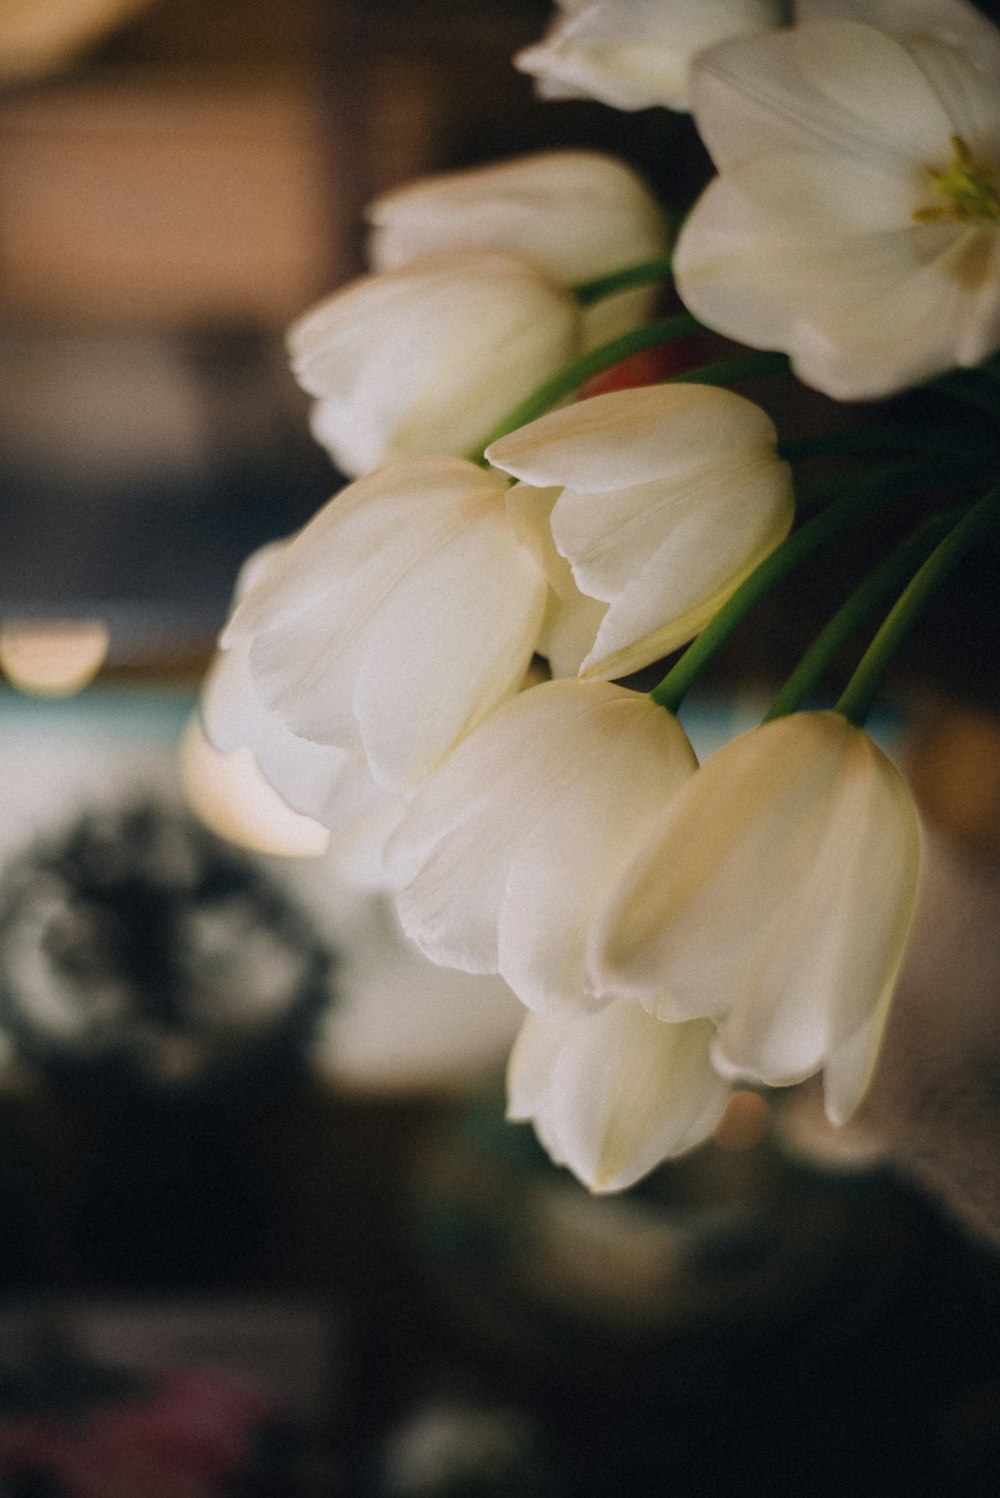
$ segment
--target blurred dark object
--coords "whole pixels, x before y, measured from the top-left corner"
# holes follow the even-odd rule
[[[0,1019],[19,1055],[58,1080],[106,1094],[231,1089],[252,1082],[279,1086],[300,1061],[330,996],[331,957],[304,914],[262,869],[178,811],[148,804],[86,816],[59,840],[47,841],[13,861],[0,882]]]
[[[748,1489],[787,1498],[933,1498],[956,1487],[968,1498],[993,1498],[1000,1450],[1000,1267],[883,1169],[845,1174],[818,1170],[784,1157],[770,1133],[756,1139],[744,1128],[657,1172],[640,1188],[619,1198],[593,1198],[545,1158],[527,1130],[504,1124],[499,1098],[456,1112],[429,1142],[413,1184],[410,1259],[383,1287],[369,1347],[361,1347],[352,1389],[361,1440],[369,1446],[385,1430],[388,1447],[364,1494],[538,1492],[584,1498],[627,1492],[637,1498],[715,1498]],[[519,1467],[508,1489],[494,1489],[473,1461],[472,1429],[460,1460],[454,1435],[473,1415],[487,1430],[520,1430]]]
[[[302,1076],[317,1019],[331,1000],[331,957],[302,912],[262,869],[179,812],[147,804],[83,818],[63,837],[29,850],[10,865],[0,885],[0,1019],[18,1053],[48,1084],[33,1106],[35,1165],[12,1158],[7,1171],[21,1170],[40,1219],[22,1229],[26,1243],[40,1230],[35,1271],[21,1257],[11,1227],[14,1277],[30,1285],[49,1272],[107,1286],[167,1288],[252,1283],[269,1243],[279,1231],[280,1200],[249,1157],[245,1141],[259,1112],[287,1095]]]

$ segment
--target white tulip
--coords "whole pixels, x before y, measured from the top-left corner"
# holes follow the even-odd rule
[[[381,859],[384,841],[401,813],[402,803],[374,781],[357,753],[299,738],[262,702],[253,687],[249,661],[251,638],[218,652],[201,689],[200,722],[190,725],[181,749],[180,768],[184,793],[199,817],[220,834],[262,851],[299,857],[329,852],[342,875],[353,883],[382,889],[386,881]],[[234,590],[234,608],[260,582],[288,544],[282,541],[259,549],[243,565]]]
[[[582,338],[581,312],[573,296],[524,260],[483,251],[457,250],[428,256],[389,272],[358,278],[304,315],[289,330],[288,345],[294,374],[305,390],[319,400],[313,414],[313,432],[343,471],[352,476],[366,473],[389,459],[427,453],[466,453],[518,402],[579,352]]]
[[[629,1187],[665,1159],[686,1152],[702,1142],[713,1129],[728,1099],[730,1087],[713,1069],[708,1054],[714,1027],[704,1020],[670,1025],[650,1016],[636,1003],[618,1000],[595,1013],[564,1018],[531,1013],[523,1023],[512,1052],[508,1072],[508,1119],[532,1121],[541,1141],[555,1162],[567,1165],[592,1191],[611,1192]]]
[[[263,776],[293,810],[328,824],[328,819],[320,815],[331,789],[339,777],[340,768],[352,758],[347,751],[299,738],[261,701],[254,690],[249,667],[249,640],[217,654],[202,686],[201,717],[209,743],[225,755],[249,748]]]
[[[468,971],[498,972],[527,1006],[546,1012],[580,1012],[604,1001],[588,979],[583,959],[593,914],[619,873],[647,820],[694,773],[696,759],[678,722],[646,696],[604,683],[584,683],[571,678],[534,687],[505,704],[458,746],[436,775],[419,788],[401,825],[388,845],[388,862],[399,889],[399,909],[405,931],[432,960]]]
[[[253,687],[249,661],[250,639],[219,652],[202,688],[201,717],[207,744],[222,757],[203,770],[212,773],[212,783],[200,794],[193,775],[188,774],[189,790],[198,800],[198,810],[204,815],[210,796],[219,798],[219,815],[246,828],[245,842],[259,820],[261,824],[259,845],[272,836],[269,829],[278,812],[254,783],[256,774],[288,810],[288,846],[307,845],[306,829],[299,827],[296,818],[325,833],[322,849],[315,837],[316,850],[329,852],[342,876],[357,886],[384,888],[388,883],[382,859],[385,840],[402,815],[403,801],[374,781],[363,759],[354,751],[308,741],[292,733],[281,719],[262,702]],[[197,754],[196,740],[187,755]],[[201,764],[188,767],[202,774]]]
[[[387,193],[370,204],[367,216],[373,228],[368,251],[374,270],[392,270],[442,250],[469,248],[510,253],[534,265],[557,285],[570,287],[667,252],[668,239],[665,215],[638,176],[622,162],[598,152],[561,149],[471,169],[427,177]],[[638,325],[646,318],[656,293],[651,287],[618,293],[583,311],[584,344],[590,348]]]
[[[241,645],[217,652],[202,686],[199,715],[210,747],[226,756],[251,752],[258,772],[292,811],[330,826],[329,820],[322,815],[331,790],[349,756],[344,752],[298,738],[264,704],[254,691],[249,668],[249,640]],[[235,584],[230,616],[282,555],[289,542],[281,540],[259,547],[242,565]]]
[[[750,571],[787,535],[794,515],[789,467],[777,457],[774,425],[757,405],[724,389],[678,383],[611,392],[553,412],[493,443],[487,452],[490,461],[533,487],[512,491],[511,508],[527,545],[534,530],[536,551],[569,615],[565,630],[578,648],[585,643],[587,621],[598,626],[578,668],[585,677],[621,677],[659,658],[696,635]],[[585,614],[570,592],[565,574],[552,565],[548,531],[559,554],[569,565],[578,593],[607,606],[602,618]],[[572,648],[558,635],[561,665],[572,657]],[[562,624],[558,611],[547,622],[550,635]]]
[[[685,223],[674,260],[678,287],[688,307],[710,325],[754,347],[787,351],[803,381],[838,399],[877,399],[956,365],[976,365],[1000,345],[1000,58],[997,34],[979,18],[994,43],[973,57],[929,35],[893,35],[859,23],[815,24],[714,49],[694,69],[693,109],[700,130],[720,172]]]
[[[718,1029],[712,1060],[723,1073],[778,1086],[800,1081],[825,1066],[827,1114],[842,1123],[857,1104],[867,1083],[914,911],[920,868],[921,831],[912,799],[902,778],[865,732],[835,713],[797,713],[746,732],[713,755],[652,826],[595,924],[590,953],[595,982],[637,998],[664,1019],[712,1018]]]
[[[545,605],[546,583],[528,552],[517,541],[506,511],[504,478],[458,458],[428,456],[385,466],[344,489],[291,541],[237,607],[222,640],[227,649],[245,648],[254,695],[291,733],[316,745],[334,746],[360,754],[379,783],[399,792],[431,771],[476,723],[520,687],[533,653]]]
[[[217,750],[208,739],[197,714],[193,714],[178,747],[177,765],[181,788],[186,802],[204,824],[221,837],[258,852],[278,857],[317,858],[328,851],[331,833],[317,821],[293,811],[261,773],[251,750],[245,747],[227,753]]]
[[[593,0],[589,3],[561,0],[562,13],[541,42],[515,55],[514,66],[538,79],[538,92],[545,98],[591,98],[625,111],[659,105],[682,111],[688,107],[688,76],[691,63],[698,54],[720,41],[765,30],[780,24],[785,7],[777,0]]]

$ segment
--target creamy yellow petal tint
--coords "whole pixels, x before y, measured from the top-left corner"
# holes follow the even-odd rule
[[[290,809],[261,773],[250,749],[245,747],[226,754],[214,748],[206,738],[199,719],[193,715],[181,740],[178,765],[182,789],[189,807],[209,829],[224,838],[257,852],[282,857],[318,857],[327,851],[331,833],[319,823]]]
[[[574,297],[526,260],[489,251],[456,249],[422,257],[393,270],[358,278],[305,313],[290,329],[287,340],[292,369],[301,386],[316,399],[312,429],[344,474],[357,477],[392,459],[427,453],[461,454],[470,450],[517,403],[579,353],[582,337],[581,312]]]
[[[458,458],[428,456],[385,466],[340,492],[283,551],[238,606],[223,638],[226,647],[246,649],[253,691],[267,709],[300,739],[355,751],[365,759],[375,779],[391,789],[403,788],[430,773],[476,723],[519,688],[536,646],[548,587],[531,554],[517,540],[506,512],[504,478]]]
[[[643,695],[611,684],[567,678],[530,688],[490,715],[416,792],[387,852],[405,931],[432,960],[471,971],[499,972],[527,1006],[546,1012],[581,1012],[603,1001],[588,979],[584,957],[594,913],[614,883],[653,808],[665,804],[695,771],[695,756],[678,722]]]
[[[578,149],[536,153],[479,167],[425,177],[384,194],[371,203],[366,215],[372,227],[367,251],[374,271],[393,270],[440,251],[474,248],[511,254],[537,267],[557,286],[570,287],[666,253],[669,235],[663,210],[637,174],[623,162],[602,153]],[[594,347],[645,321],[657,293],[653,286],[616,293],[583,311],[583,347]]]
[[[652,1012],[669,1019],[711,1018],[717,1028],[712,1058],[727,1075],[779,1086],[802,1080],[833,1059],[838,1080],[826,1097],[831,1117],[840,1122],[857,1102],[870,1069],[913,916],[922,857],[918,815],[903,779],[866,733],[835,713],[799,713],[751,730],[715,753],[653,824],[596,921],[589,953],[595,984],[640,999]]]
[[[508,1118],[531,1121],[554,1162],[567,1165],[594,1192],[612,1192],[627,1188],[665,1159],[686,1152],[702,1142],[715,1127],[729,1097],[730,1085],[714,1071],[708,1054],[714,1028],[703,1020],[672,1025],[653,1018],[632,1001],[617,1001],[593,1014],[565,1018],[532,1014],[523,1022],[508,1066]]]
[[[710,326],[753,347],[786,351],[802,381],[839,400],[882,398],[955,366],[975,366],[1000,347],[1000,222],[997,184],[1000,179],[1000,33],[970,7],[921,4],[919,19],[906,4],[837,5],[835,13],[882,20],[887,27],[824,19],[716,49],[694,66],[692,106],[700,132],[720,173],[695,206],[679,236],[674,263],[678,288],[687,307]]]
[[[535,544],[565,611],[581,616],[579,597],[593,599],[594,638],[578,669],[585,677],[606,679],[628,675],[664,655],[696,635],[752,569],[782,541],[792,525],[794,505],[789,467],[777,456],[775,427],[758,405],[725,389],[680,383],[607,393],[553,412],[490,445],[488,460],[523,481],[509,499],[520,532],[549,532],[549,544],[568,565],[577,594],[576,601],[546,555],[544,538]],[[554,633],[560,624],[558,609],[551,608],[546,626]]]

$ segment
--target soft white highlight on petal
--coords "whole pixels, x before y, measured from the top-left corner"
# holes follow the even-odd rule
[[[241,748],[226,754],[214,748],[207,739],[197,716],[192,717],[179,746],[178,766],[181,785],[187,804],[210,830],[231,841],[258,852],[283,857],[316,857],[326,852],[331,838],[328,830],[319,823],[292,810],[262,775],[249,748]]]
[[[569,287],[666,252],[668,241],[665,215],[638,176],[624,163],[598,152],[561,149],[480,167],[422,178],[377,198],[366,211],[372,225],[368,254],[375,271],[393,270],[439,251],[468,248],[512,254],[537,267],[556,285]],[[652,304],[655,288],[639,288],[603,300],[583,312],[584,345],[590,348],[642,323]]]
[[[595,0],[566,8],[542,41],[514,56],[515,67],[537,78],[543,98],[589,97],[625,111],[659,105],[682,111],[687,107],[687,86],[690,63],[700,52],[726,39],[768,29],[781,21],[782,6],[775,0]]]
[[[326,822],[327,800],[342,768],[352,758],[347,751],[309,742],[291,733],[280,719],[267,709],[254,690],[249,668],[248,650],[245,645],[219,652],[202,687],[201,716],[208,741],[222,754],[233,754],[244,748],[251,749],[260,772],[289,806],[301,814]]]
[[[254,692],[295,736],[361,753],[377,781],[397,790],[427,774],[478,721],[520,687],[535,646],[545,605],[546,583],[528,551],[519,544],[506,514],[504,479],[457,458],[425,458],[386,466],[339,493],[286,548],[237,609],[223,639],[226,646],[246,646]]]
[[[584,953],[593,914],[620,871],[653,807],[665,804],[695,771],[695,758],[678,722],[643,695],[604,683],[582,683],[572,678],[531,688],[488,717],[418,791],[388,850],[389,867],[400,891],[399,906],[404,929],[432,960],[471,971],[499,972],[527,1006],[548,1012],[585,1010],[603,999],[585,971]]]
[[[577,674],[583,661],[590,653],[607,610],[606,604],[581,592],[574,579],[570,565],[557,550],[551,528],[552,510],[561,493],[558,488],[540,490],[518,482],[507,493],[508,512],[518,539],[532,554],[550,584],[547,604],[536,647],[538,653],[547,659],[552,677],[572,676]]]
[[[790,472],[777,456],[774,424],[756,404],[723,389],[681,383],[608,393],[551,413],[490,445],[488,459],[539,490],[533,519],[530,489],[511,493],[522,535],[541,530],[546,512],[557,553],[568,562],[577,592],[608,606],[602,617],[584,614],[539,541],[534,544],[557,595],[565,601],[576,641],[587,624],[597,623],[596,637],[578,666],[582,675],[609,678],[636,671],[693,637],[755,566],[782,541],[790,528],[794,511]],[[549,610],[548,629],[555,636],[560,615]],[[564,486],[553,504],[551,497],[554,485]]]
[[[721,173],[696,206],[679,237],[674,270],[686,305],[710,325],[752,346],[786,350],[803,380],[837,399],[879,398],[950,367],[978,364],[1000,345],[1000,225],[995,218],[922,220],[920,213],[949,206],[930,173],[948,171],[956,137],[990,170],[1000,170],[1000,35],[991,29],[998,66],[984,70],[984,49],[974,58],[924,33],[899,37],[856,22],[811,25],[714,49],[699,61],[693,79],[693,108],[701,132]]]
[[[713,1047],[714,1063],[728,1074],[779,1086],[801,1080],[834,1058],[831,1112],[843,1117],[865,1083],[912,919],[920,868],[920,829],[912,798],[897,771],[865,733],[834,713],[801,713],[753,729],[717,752],[663,813],[629,866],[595,926],[590,955],[598,984],[632,994],[665,1019],[711,1017],[719,1028]]]
[[[379,275],[361,277],[316,306],[293,325],[287,338],[293,371],[304,389],[319,400],[313,414],[313,431],[343,471],[352,476],[368,472],[388,459],[423,453],[463,453],[536,386],[577,354],[582,334],[580,312],[573,297],[530,264],[511,256],[472,250],[457,250],[428,256]]]
[[[352,751],[310,742],[295,735],[258,699],[249,670],[249,641],[244,641],[218,653],[203,686],[200,710],[205,736],[204,747],[196,741],[193,728],[181,763],[187,796],[202,819],[224,835],[266,851],[303,855],[329,850],[342,876],[358,887],[381,890],[388,884],[382,857],[385,841],[402,814],[403,802],[375,783],[362,759]],[[236,588],[264,572],[252,557]]]
[[[671,1025],[651,1017],[636,1003],[618,1000],[594,1014],[565,1018],[532,1014],[525,1020],[514,1046],[508,1068],[508,1118],[531,1121],[554,1162],[567,1165],[592,1191],[611,1192],[629,1187],[665,1159],[688,1151],[706,1138],[718,1120],[729,1095],[729,1086],[713,1070],[708,1055],[713,1026],[703,1020]]]

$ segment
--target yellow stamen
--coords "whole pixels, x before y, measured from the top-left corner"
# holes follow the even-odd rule
[[[964,224],[1000,221],[1000,175],[991,163],[975,157],[964,140],[959,135],[951,135],[953,158],[947,169],[942,172],[928,165],[924,168],[935,191],[948,201],[915,209],[911,217],[917,222],[930,223],[949,219]]]

